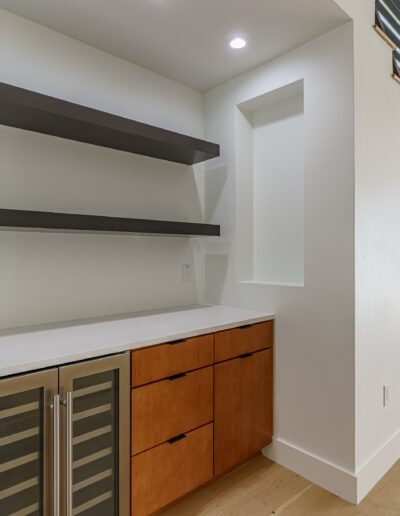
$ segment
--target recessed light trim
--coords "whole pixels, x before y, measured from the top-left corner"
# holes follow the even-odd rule
[[[233,37],[235,38],[231,38],[228,43],[230,47],[231,48],[237,50],[245,48],[247,44],[247,40],[242,37]]]

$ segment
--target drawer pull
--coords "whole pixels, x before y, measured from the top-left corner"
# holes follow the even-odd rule
[[[186,438],[186,434],[183,434],[179,435],[175,437],[168,440],[169,443],[172,444],[181,440],[185,438]]]
[[[172,381],[177,379],[182,378],[187,376],[186,373],[181,373],[168,377],[168,380]]]
[[[243,354],[238,357],[244,359],[252,356],[253,356],[253,353],[245,353],[247,354]]]
[[[167,343],[170,345],[175,345],[181,343],[186,342],[186,339],[177,339],[179,340],[175,340]]]
[[[247,324],[247,325],[240,326],[239,329],[246,329],[252,326],[251,324]]]

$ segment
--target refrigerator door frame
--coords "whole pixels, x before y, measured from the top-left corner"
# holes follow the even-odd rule
[[[129,516],[130,512],[130,389],[130,351],[115,355],[90,359],[86,361],[62,366],[59,367],[59,390],[61,401],[61,509],[60,516],[69,516],[67,510],[67,499],[70,494],[67,493],[68,474],[67,459],[68,454],[67,445],[68,436],[67,427],[68,406],[67,399],[72,397],[67,394],[73,392],[73,380],[78,377],[119,369],[119,483],[118,487],[119,493],[119,514],[114,516]]]
[[[0,378],[0,390],[1,396],[7,396],[38,388],[43,388],[44,397],[43,404],[43,509],[43,515],[48,516],[53,516],[54,490],[53,454],[55,442],[58,436],[54,435],[53,420],[52,414],[54,397],[58,394],[58,367],[31,373],[26,373],[16,376]]]

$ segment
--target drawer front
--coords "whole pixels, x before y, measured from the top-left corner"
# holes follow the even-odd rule
[[[132,407],[131,411],[132,421],[132,456],[167,441],[177,435],[182,434],[211,422],[213,418],[213,367],[208,367],[193,372],[181,375],[133,389],[132,394]]]
[[[134,387],[152,382],[178,374],[210,365],[214,363],[214,336],[211,334],[198,337],[138,350],[132,352],[132,384]]]
[[[168,442],[133,457],[132,462],[132,473],[131,477],[132,485],[132,516],[146,516],[158,510],[182,496],[212,479],[213,475],[213,425],[209,424],[189,433],[183,438],[174,442]]]
[[[273,321],[266,322],[237,328],[230,330],[219,332],[215,334],[215,361],[219,362],[245,354],[272,347],[273,343]]]

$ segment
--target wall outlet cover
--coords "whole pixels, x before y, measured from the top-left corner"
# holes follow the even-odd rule
[[[182,267],[182,281],[185,282],[191,282],[193,279],[193,265],[191,264],[183,264]]]
[[[389,386],[385,386],[384,384],[383,389],[383,406],[385,407],[389,405]]]

